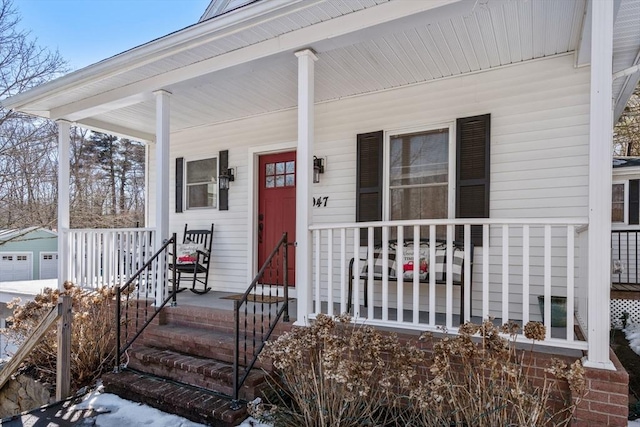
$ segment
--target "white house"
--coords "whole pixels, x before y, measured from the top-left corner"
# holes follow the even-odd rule
[[[612,126],[640,78],[640,3],[636,0],[603,1],[459,0],[406,1],[400,0],[266,0],[251,2],[214,0],[198,23],[3,101],[3,106],[55,120],[59,125],[60,167],[60,280],[90,277],[77,252],[110,239],[94,238],[99,232],[68,229],[69,127],[73,124],[148,142],[148,221],[157,245],[186,224],[205,227],[216,223],[209,284],[214,290],[243,291],[282,231],[295,238],[295,291],[298,323],[320,312],[334,313],[347,309],[350,291],[355,316],[375,325],[421,330],[445,326],[454,333],[459,320],[491,316],[523,322],[541,319],[537,297],[566,296],[568,316],[560,334],[549,332],[546,346],[585,350],[587,366],[613,370],[609,354],[609,299],[611,260],[601,252],[611,242]],[[443,238],[442,253],[453,253],[458,240],[464,275],[456,279],[452,255],[439,267],[450,273],[437,280],[401,279],[389,269],[389,241],[401,243],[420,240],[433,243]],[[372,262],[378,246],[385,273],[349,283],[349,261],[354,257],[353,272]],[[425,256],[433,269],[437,252],[429,249]],[[233,174],[227,190],[218,184]],[[546,319],[550,318],[550,304],[545,304]]]

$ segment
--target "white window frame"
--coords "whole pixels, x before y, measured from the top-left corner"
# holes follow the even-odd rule
[[[184,204],[185,210],[191,211],[213,209],[218,210],[220,202],[220,190],[219,186],[220,166],[219,156],[215,155],[210,156],[206,156],[190,158],[184,158],[183,184]],[[189,207],[189,195],[188,191],[189,187],[188,178],[188,171],[189,163],[204,160],[208,160],[211,159],[216,159],[215,183],[216,187],[216,206],[193,207]]]
[[[612,186],[617,184],[624,186],[623,207],[624,217],[624,222],[614,222],[612,219],[612,224],[620,224],[629,225],[629,183],[628,179],[623,181],[613,181]]]
[[[447,219],[451,219],[455,218],[456,187],[456,125],[455,121],[427,125],[399,128],[385,131],[384,136],[383,159],[383,220],[390,220],[390,173],[389,169],[390,165],[390,142],[392,136],[401,135],[447,129],[449,134],[448,151],[448,196]]]

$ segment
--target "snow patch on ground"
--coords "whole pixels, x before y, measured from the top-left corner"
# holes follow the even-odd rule
[[[98,386],[95,390],[85,396],[81,402],[71,407],[70,410],[84,410],[91,409],[100,414],[95,417],[95,426],[102,427],[143,426],[164,427],[204,427],[204,425],[196,423],[176,415],[166,413],[146,405],[137,403],[123,399],[115,395],[104,392],[103,386]],[[247,418],[239,427],[270,427],[269,425],[260,423],[256,420],[252,418]]]
[[[629,325],[623,330],[628,341],[630,347],[636,354],[640,355],[640,324],[632,324],[634,325]]]

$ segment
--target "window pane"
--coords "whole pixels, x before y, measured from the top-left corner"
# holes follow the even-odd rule
[[[290,161],[286,162],[286,173],[294,173],[295,171],[295,161]]]
[[[285,172],[285,163],[283,162],[279,162],[277,163],[276,164],[276,174],[284,174]]]
[[[449,139],[447,129],[404,135],[392,136],[390,142],[390,186],[413,185],[441,183],[446,183],[448,179],[448,151]]]
[[[267,164],[266,165],[266,175],[274,175],[275,173],[275,164],[273,163],[269,163]]]
[[[624,184],[612,184],[612,222],[624,222]]]
[[[295,175],[291,174],[287,174],[286,176],[285,174],[285,186],[289,187],[290,186],[294,186],[295,184]]]
[[[447,210],[448,188],[445,184],[438,186],[411,188],[392,189],[390,193],[391,197],[391,220],[422,219],[430,219],[447,218]]]
[[[217,159],[212,158],[210,159],[205,159],[187,162],[187,184],[210,182],[217,182]]]
[[[276,176],[276,187],[284,187],[284,176],[280,175]]]
[[[217,203],[216,196],[216,190],[217,186],[212,183],[207,184],[189,185],[188,187],[187,195],[188,197],[188,208],[212,207],[216,207]]]
[[[269,176],[267,177],[266,178],[266,188],[273,188],[275,184],[274,178],[273,176]]]
[[[390,140],[389,154],[390,220],[429,219],[448,218],[448,172],[449,133],[447,129],[392,136]]]

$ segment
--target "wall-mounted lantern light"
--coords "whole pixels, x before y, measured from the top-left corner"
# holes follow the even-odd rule
[[[320,181],[320,174],[324,173],[325,164],[324,166],[324,160],[325,159],[314,156],[313,161],[313,183],[319,183]]]
[[[229,188],[229,183],[234,181],[235,179],[235,175],[234,170],[233,168],[229,168],[225,171],[224,169],[221,173],[219,177],[219,188],[222,190],[228,190]]]

